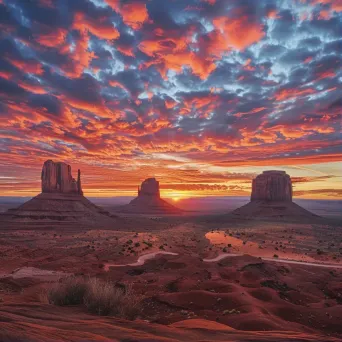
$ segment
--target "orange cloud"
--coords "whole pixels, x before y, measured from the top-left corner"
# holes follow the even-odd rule
[[[5,79],[10,80],[12,76],[12,73],[6,70],[1,70],[0,73],[0,77],[4,78]]]
[[[229,52],[231,49],[227,40],[225,36],[218,30],[214,30],[208,34],[209,41],[200,43],[204,48],[206,51],[207,49],[207,54],[216,58],[221,58],[223,54]]]
[[[43,68],[41,63],[35,60],[17,60],[8,58],[7,60],[13,65],[20,70],[25,73],[31,73],[37,75],[42,75],[44,72]]]
[[[160,73],[163,78],[167,80],[167,71],[172,70],[180,74],[185,66],[190,68],[194,74],[204,80],[216,69],[216,65],[214,62],[213,56],[218,57],[221,52],[221,43],[226,45],[225,49],[228,50],[227,44],[222,41],[222,42],[215,41],[209,34],[209,43],[202,40],[196,43],[192,42],[193,36],[193,32],[191,28],[187,32],[182,34],[173,31],[167,32],[161,29],[153,30],[154,37],[144,40],[139,44],[138,48],[147,55],[153,58],[153,59],[141,65],[140,68],[147,68],[154,65]],[[188,49],[193,45],[199,48],[200,52],[196,53]]]
[[[219,17],[213,20],[214,27],[222,33],[230,45],[239,50],[244,50],[249,46],[261,40],[265,35],[264,28],[262,24],[255,23],[251,22],[248,16],[243,15],[237,18]]]
[[[101,21],[94,21],[88,18],[86,18],[84,14],[80,12],[76,13],[75,13],[73,25],[73,28],[78,30],[82,32],[83,31],[87,32],[88,31],[99,38],[110,40],[114,40],[119,38],[120,34],[118,30],[113,26],[110,26],[102,24]]]
[[[122,46],[117,46],[117,50],[123,54],[127,56],[133,57],[135,56],[133,52],[133,47],[129,46],[125,46],[121,45]]]
[[[313,0],[311,1],[315,4],[326,4],[330,5],[331,9],[337,12],[341,12],[342,10],[342,0]]]
[[[254,68],[252,65],[250,65],[252,61],[251,59],[248,59],[245,64],[244,67],[245,70],[249,71],[253,71],[255,70],[255,66]]]
[[[89,67],[91,62],[95,58],[95,54],[93,51],[89,51],[88,44],[89,46],[89,35],[85,32],[80,32],[80,37],[75,43],[75,50],[71,53],[68,51],[67,53],[73,63],[64,66],[63,70],[69,78],[73,78],[80,77],[82,74],[84,69]]]
[[[278,101],[282,101],[290,99],[297,97],[305,96],[316,92],[315,90],[311,88],[303,89],[304,90],[298,89],[293,88],[291,89],[283,89],[278,91],[275,95],[275,99]]]
[[[315,80],[319,80],[327,78],[331,78],[336,76],[336,73],[335,72],[330,70],[331,71],[324,71],[317,74],[318,78]]]
[[[105,0],[105,1],[109,7],[110,6],[114,11],[118,12],[119,10],[120,0]]]
[[[331,18],[331,14],[330,11],[324,10],[323,10],[319,13],[318,18],[318,19],[323,20],[327,20]]]
[[[113,80],[109,81],[109,85],[112,87],[118,87],[124,90],[130,94],[132,93],[121,83],[117,81],[111,81]]]
[[[175,54],[168,54],[160,56],[149,62],[143,64],[140,68],[146,68],[155,65],[157,69],[165,80],[167,79],[167,74],[168,70],[172,70],[178,73],[182,73],[184,65],[191,68],[192,72],[203,80],[207,78],[216,67],[214,63],[210,61],[201,59],[200,57],[193,52],[183,51],[185,52],[179,52]]]
[[[45,94],[47,93],[47,89],[40,85],[31,84],[27,82],[21,81],[18,84],[20,87],[26,90],[35,94]]]
[[[177,102],[173,100],[165,100],[165,106],[167,109],[171,109],[175,107],[177,104]]]
[[[267,16],[270,19],[276,19],[281,18],[278,15],[278,11],[274,9],[270,9],[272,10],[268,11]]]
[[[68,33],[67,30],[60,28],[52,30],[51,30],[47,33],[43,33],[36,35],[35,34],[35,39],[38,43],[47,47],[55,47],[59,46],[65,42],[66,37]]]
[[[257,113],[262,111],[266,109],[266,107],[258,107],[260,108],[255,108],[252,110],[248,112],[240,112],[233,115],[237,117],[241,117],[243,116]]]
[[[123,5],[120,10],[120,14],[122,15],[124,23],[129,26],[135,30],[139,30],[145,22],[147,22],[149,18],[147,9],[145,4],[138,2],[131,2]]]
[[[210,5],[214,5],[216,2],[216,0],[200,0],[203,2],[209,3]]]
[[[174,53],[185,50],[188,44],[188,41],[186,37],[181,37],[175,38],[169,37],[164,39],[159,37],[167,34],[161,31],[156,31],[156,39],[144,40],[139,44],[139,49],[147,55],[153,57],[158,56],[162,57],[163,54]]]

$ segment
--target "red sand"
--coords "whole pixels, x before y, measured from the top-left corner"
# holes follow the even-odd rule
[[[215,225],[215,229],[210,223],[189,218],[166,218],[160,219],[129,218],[121,220],[120,231],[117,226],[85,227],[70,223],[7,223],[0,228],[0,274],[8,276],[0,279],[0,341],[121,341],[125,340],[150,341],[311,341],[340,341],[342,336],[341,320],[342,316],[342,270],[299,264],[262,261],[258,256],[264,253],[278,253],[294,260],[305,258],[316,263],[340,263],[340,227],[301,224],[229,222]],[[42,302],[41,292],[62,276],[59,272],[94,276],[120,283],[132,283],[135,291],[143,296],[142,309],[138,320],[132,322],[115,318],[106,318],[88,315],[82,307],[56,307]],[[104,268],[104,264],[134,264],[140,256],[163,251],[179,255],[158,255],[153,259],[146,260],[143,265]],[[223,253],[224,247],[230,252],[256,254],[225,258],[217,262],[204,262]],[[224,240],[211,241],[205,237],[223,237]],[[324,254],[316,254],[319,247]]]

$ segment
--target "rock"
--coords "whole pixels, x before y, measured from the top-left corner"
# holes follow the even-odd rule
[[[141,185],[138,189],[138,196],[134,199],[128,204],[117,209],[119,211],[125,213],[147,214],[152,215],[178,215],[182,214],[182,211],[161,198],[160,193],[159,182],[154,178],[149,178],[144,180]]]
[[[80,170],[78,170],[78,177],[77,181],[72,177],[70,165],[60,162],[55,163],[51,160],[47,160],[44,164],[42,170],[41,176],[42,186],[42,193],[71,193],[78,194],[82,195],[83,193],[81,186],[81,177]]]
[[[48,159],[43,166],[41,176],[42,188],[42,192],[17,208],[8,210],[3,216],[5,221],[10,222],[14,221],[27,222],[35,221],[39,220],[55,222],[67,224],[71,222],[79,222],[89,225],[95,225],[104,224],[112,227],[114,220],[116,216],[95,205],[83,195],[81,184],[81,173],[78,169],[77,181],[72,177],[70,165],[60,162],[54,162]]]
[[[290,176],[284,171],[265,171],[254,179],[253,178],[251,201],[287,201],[292,202],[292,184]]]
[[[151,196],[155,197],[160,198],[159,182],[154,178],[149,178],[145,180],[142,183],[140,188],[138,188],[138,196]]]
[[[292,184],[290,176],[283,171],[265,171],[253,180],[252,187],[251,201],[245,205],[236,209],[227,215],[232,218],[259,220],[270,220],[292,222],[290,221],[307,223],[324,221],[323,219],[316,215],[301,207],[292,201]]]

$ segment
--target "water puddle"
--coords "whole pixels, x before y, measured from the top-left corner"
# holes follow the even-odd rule
[[[217,231],[215,232],[209,232],[205,234],[205,237],[209,240],[211,244],[217,245],[219,244],[223,244],[227,245],[230,244],[233,246],[239,247],[243,245],[243,240],[241,239],[230,236],[224,232],[222,231]]]
[[[205,234],[205,236],[213,246],[223,249],[223,255],[222,252],[216,261],[221,260],[225,254],[232,255],[239,255],[248,254],[256,257],[269,258],[272,260],[274,255],[278,255],[279,259],[292,260],[303,262],[315,262],[315,259],[307,255],[296,253],[292,245],[285,242],[279,243],[275,241],[267,241],[260,244],[256,242],[250,241],[248,236],[241,234],[243,236],[235,237],[231,236],[224,231],[212,231]]]

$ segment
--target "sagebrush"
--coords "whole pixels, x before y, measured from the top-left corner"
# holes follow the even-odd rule
[[[135,319],[141,310],[141,297],[136,294],[133,290],[132,285],[127,285],[123,288],[118,288],[112,282],[101,280],[97,278],[68,277],[60,281],[47,291],[48,302],[52,304],[61,306],[72,305],[83,305],[91,313],[99,315],[108,315],[117,316],[129,319]]]

